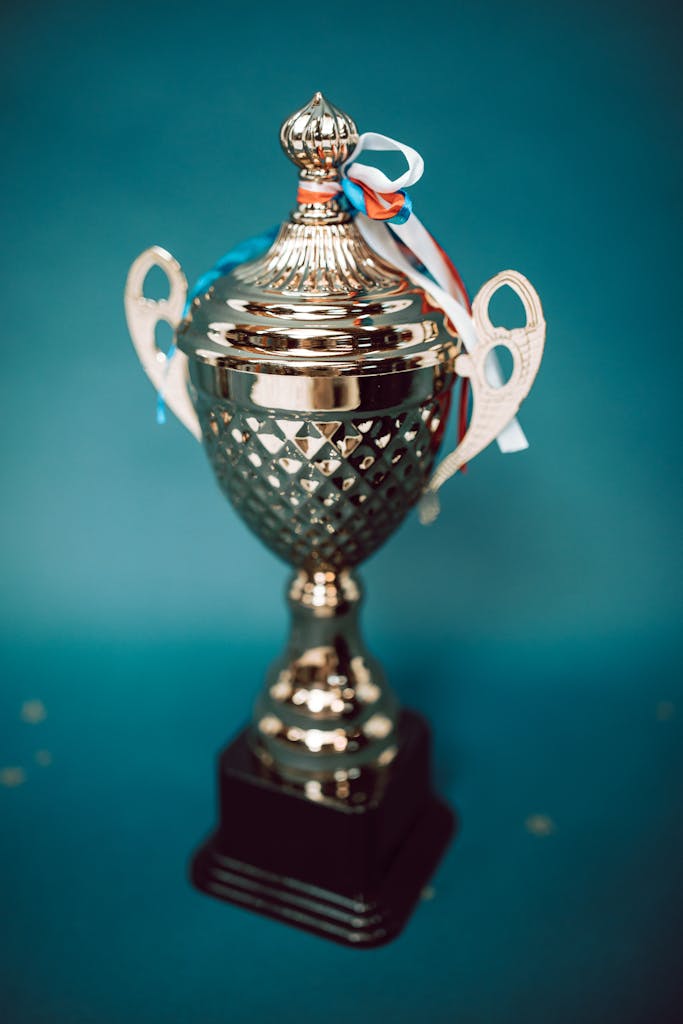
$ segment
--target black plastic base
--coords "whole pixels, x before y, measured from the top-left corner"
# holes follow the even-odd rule
[[[418,715],[403,711],[399,723],[400,754],[387,772],[379,774],[373,791],[352,791],[349,798],[313,797],[269,774],[252,754],[244,731],[221,753],[219,765],[220,827],[195,855],[191,868],[192,883],[208,894],[279,919],[341,943],[357,947],[372,947],[388,942],[401,931],[454,831],[454,815],[431,791],[429,763],[430,748],[428,727]]]

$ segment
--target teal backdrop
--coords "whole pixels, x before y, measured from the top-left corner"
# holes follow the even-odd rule
[[[365,5],[210,2],[4,2],[0,15],[2,442],[0,728],[0,1019],[7,1024],[217,1024],[427,1020],[435,1024],[645,1024],[674,1021],[680,1005],[682,798],[681,545],[681,88],[679,15],[665,3],[376,3]],[[202,897],[185,881],[185,861],[214,819],[214,754],[246,718],[264,669],[285,639],[284,568],[251,536],[219,493],[197,443],[174,421],[156,426],[154,394],[138,365],[125,326],[121,294],[130,261],[152,242],[169,248],[193,280],[231,246],[285,217],[293,202],[296,175],[278,148],[278,124],[318,88],[355,117],[360,128],[390,134],[421,150],[427,170],[413,192],[414,207],[452,256],[472,292],[501,268],[516,267],[531,279],[543,299],[548,325],[547,355],[521,418],[532,447],[511,457],[491,448],[444,490],[442,518],[425,530],[414,516],[366,566],[366,633],[403,701],[429,715],[435,729],[437,784],[461,813],[461,832],[403,937],[377,952],[352,952]]]

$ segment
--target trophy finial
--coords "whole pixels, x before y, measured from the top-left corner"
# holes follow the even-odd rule
[[[333,179],[338,177],[338,169],[354,149],[359,137],[356,125],[350,117],[332,104],[318,90],[306,105],[292,114],[283,122],[280,132],[280,140],[285,153],[299,168],[302,177],[316,179]]]

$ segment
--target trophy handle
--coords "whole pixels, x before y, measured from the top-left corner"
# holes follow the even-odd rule
[[[179,264],[166,250],[156,245],[142,252],[130,267],[125,287],[124,300],[127,323],[136,352],[144,370],[166,404],[197,440],[201,440],[202,433],[198,418],[188,392],[189,375],[187,355],[174,348],[172,358],[157,347],[154,328],[161,319],[167,322],[175,332],[182,318],[188,290],[187,281]],[[147,274],[154,265],[160,267],[169,281],[170,289],[169,298],[156,301],[143,296],[143,288]]]
[[[454,363],[457,375],[471,378],[473,410],[468,430],[455,450],[443,459],[427,485],[420,504],[420,519],[423,524],[432,523],[440,511],[437,492],[443,483],[490,444],[513,418],[529,392],[539,369],[545,344],[546,326],[539,296],[528,280],[519,272],[508,270],[498,274],[485,283],[473,301],[473,317],[479,342],[472,351],[458,355]],[[506,284],[520,297],[526,313],[526,326],[512,330],[492,325],[489,315],[489,304],[495,292]],[[513,358],[513,369],[509,380],[504,385],[486,364],[487,357],[492,350],[501,345],[509,349]]]

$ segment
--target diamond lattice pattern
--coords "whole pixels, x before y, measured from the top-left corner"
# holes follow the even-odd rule
[[[444,403],[443,394],[407,411],[364,418],[291,418],[276,414],[256,414],[230,402],[200,401],[198,410],[203,429],[205,445],[220,485],[246,523],[272,550],[295,567],[340,569],[358,564],[385,541],[419,497],[431,467],[443,433]]]

